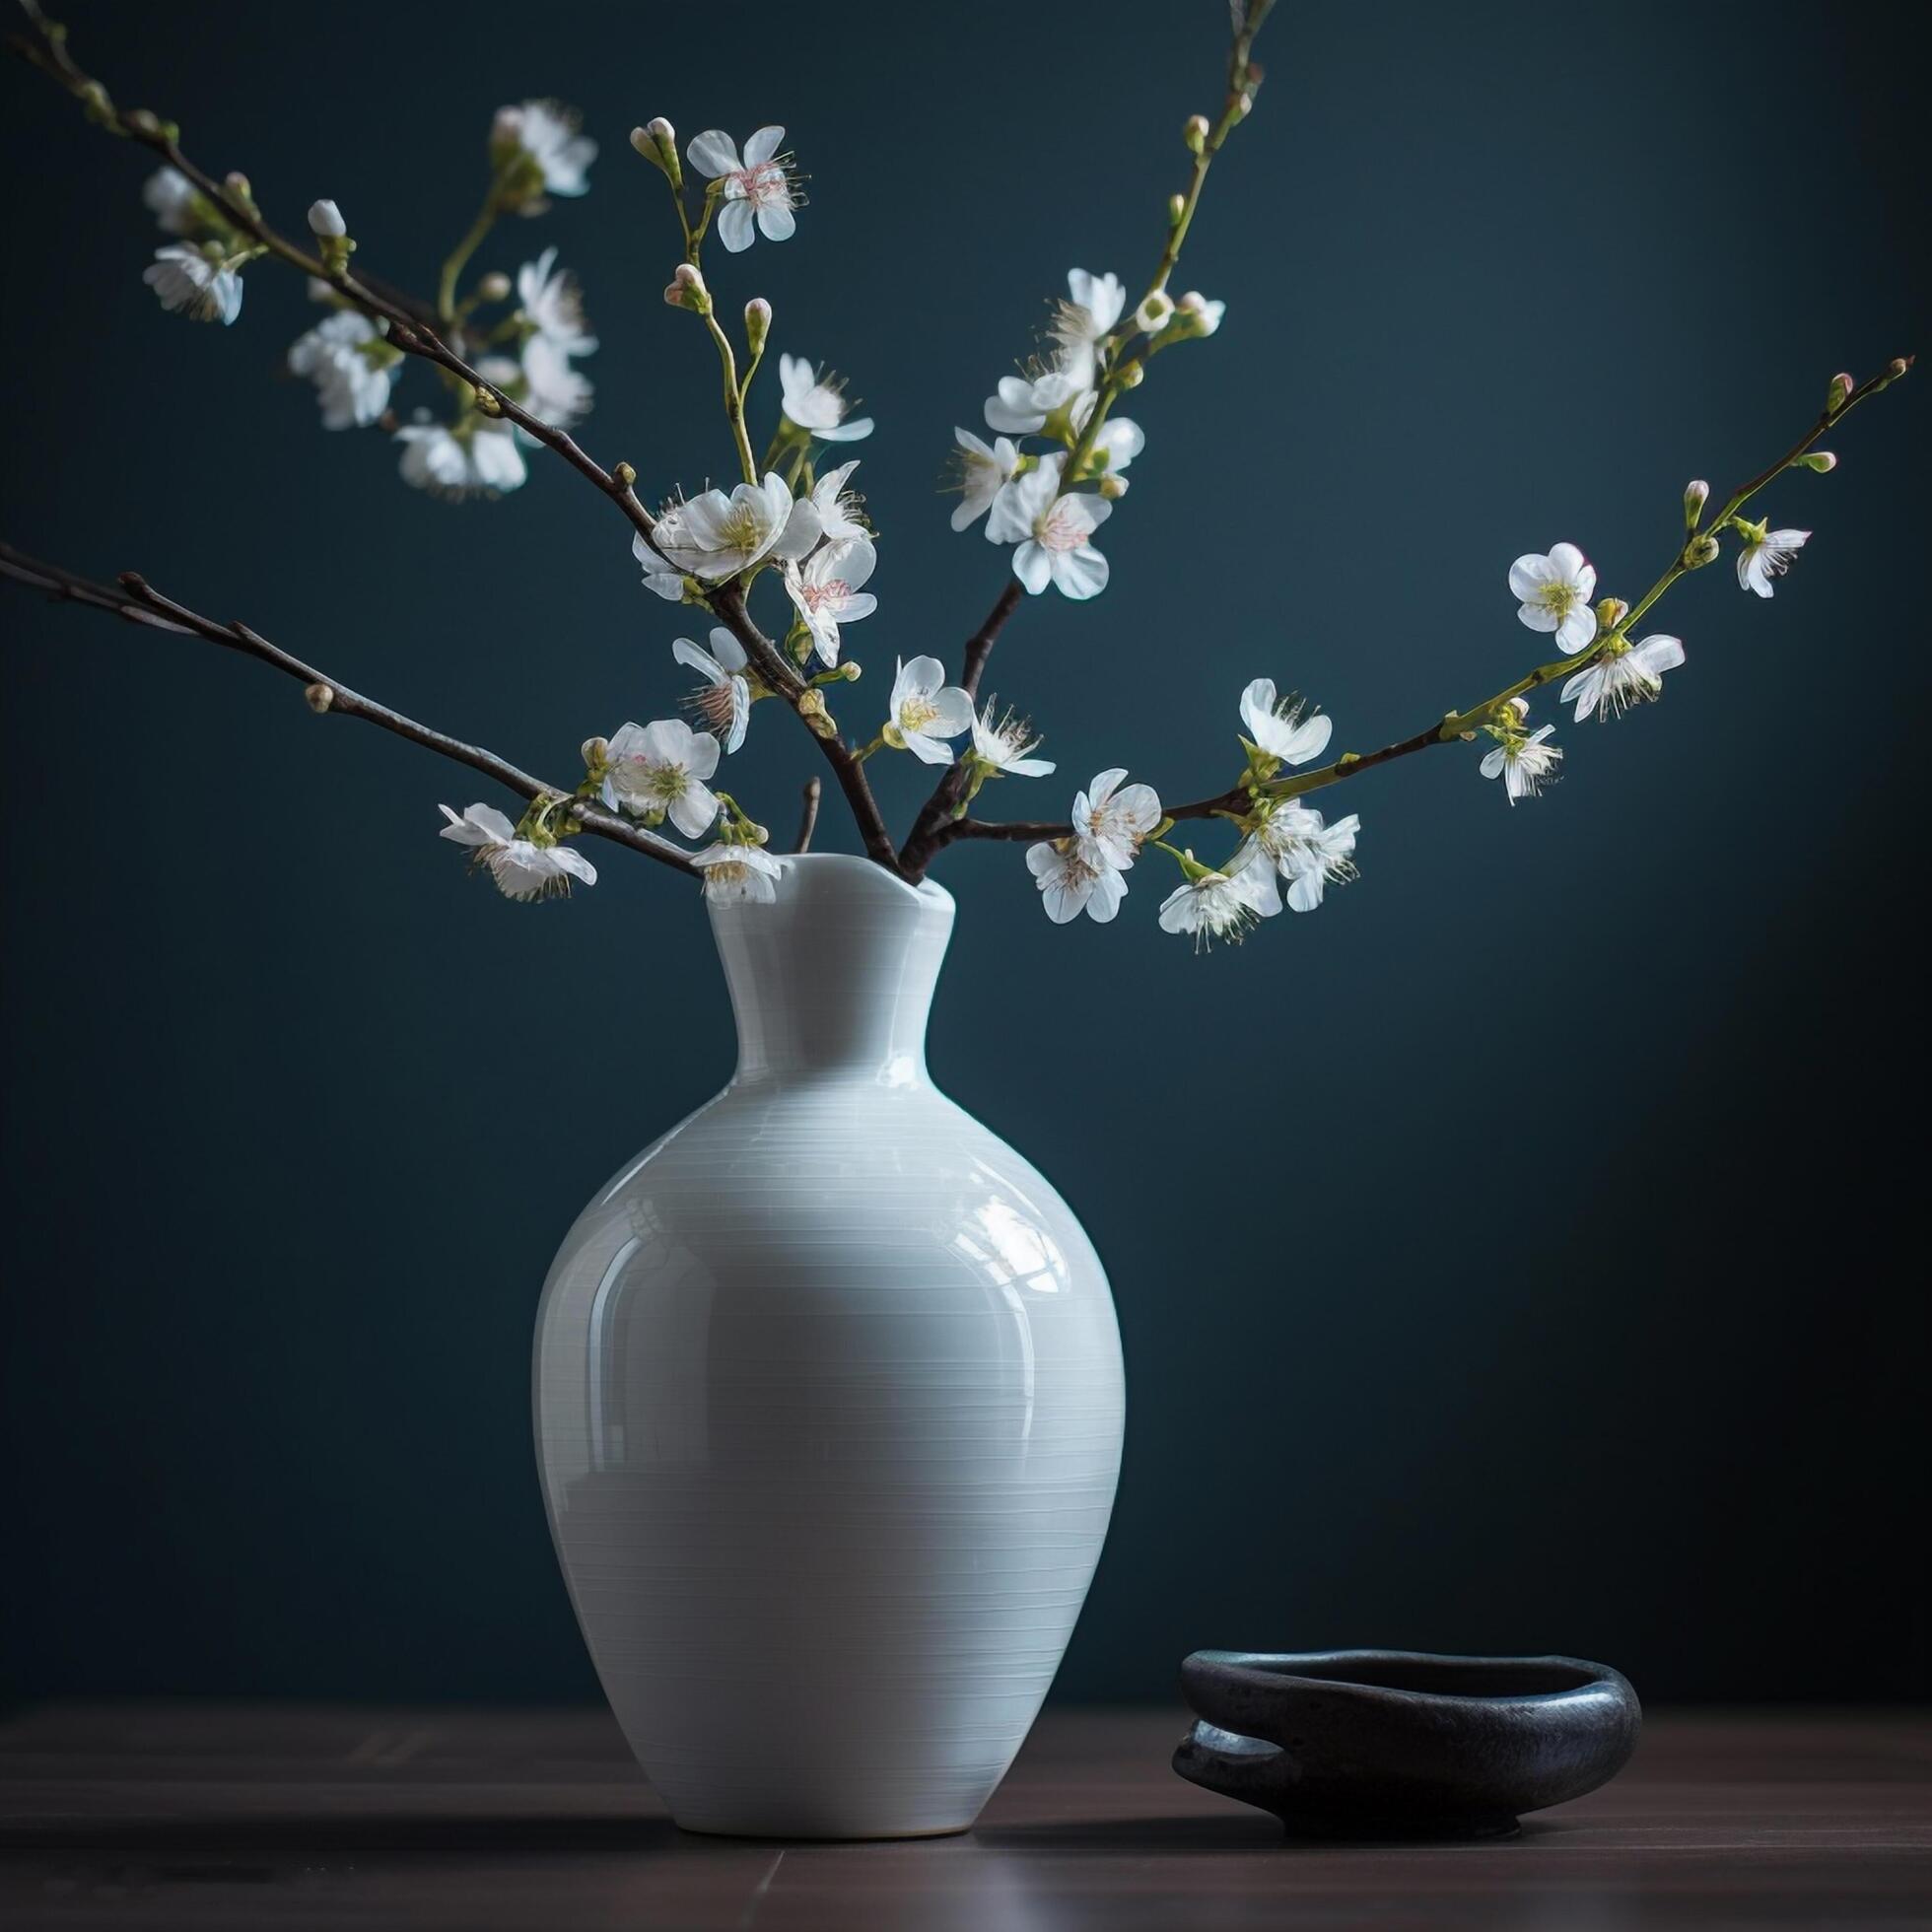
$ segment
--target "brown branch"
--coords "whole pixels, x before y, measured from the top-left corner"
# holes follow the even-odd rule
[[[801,819],[793,850],[794,854],[802,855],[808,852],[815,831],[822,794],[821,781],[815,776],[807,780],[803,788]]]
[[[966,769],[962,762],[946,767],[918,814],[899,854],[899,866],[915,883],[922,877],[939,844],[934,835],[953,818],[966,786]],[[1008,582],[982,624],[963,647],[960,687],[976,701],[983,670],[1000,634],[1025,593],[1017,579]]]
[[[858,825],[867,856],[897,875],[903,870],[861,761],[831,725],[817,687],[807,682],[775,642],[765,635],[748,613],[742,585],[734,581],[721,586],[710,596],[714,613],[743,647],[760,679],[802,719],[830,766]]]
[[[323,715],[359,718],[486,775],[524,798],[570,798],[570,789],[547,785],[494,753],[438,731],[343,685],[333,677],[277,647],[244,624],[212,620],[155,590],[137,573],[122,574],[119,588],[98,584],[0,543],[0,577],[45,591],[53,599],[79,603],[153,629],[196,636],[266,663],[307,686],[310,707]],[[670,841],[579,799],[570,801],[570,816],[584,831],[627,847],[683,872],[696,872],[689,857]]]

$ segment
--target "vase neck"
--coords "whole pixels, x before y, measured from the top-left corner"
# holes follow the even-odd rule
[[[839,854],[788,858],[772,905],[740,900],[711,905],[711,918],[736,1019],[739,1047],[736,1081],[743,1083],[797,1073],[844,1072],[896,1085],[925,1082],[925,1025],[955,914],[951,896],[932,884],[913,888],[869,861]]]

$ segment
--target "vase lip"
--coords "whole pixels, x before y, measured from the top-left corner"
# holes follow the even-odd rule
[[[909,902],[925,907],[954,908],[954,895],[929,877],[915,885],[891,872],[871,859],[859,855],[839,853],[807,853],[777,856],[788,872],[794,868],[830,876],[846,875],[856,882],[862,877],[877,881],[887,889],[904,895]]]

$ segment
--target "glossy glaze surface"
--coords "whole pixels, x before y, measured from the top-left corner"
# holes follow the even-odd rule
[[[739,1068],[726,1089],[621,1171],[581,1215],[554,1263],[538,1318],[534,1385],[537,1449],[554,1537],[587,1644],[626,1736],[677,1821],[691,1829],[782,1835],[910,1835],[970,1826],[1025,1737],[1063,1653],[1100,1553],[1117,1479],[1124,1406],[1117,1327],[1104,1273],[1078,1222],[1038,1171],[931,1085],[923,1051],[926,1019],[954,916],[949,894],[903,885],[866,862],[831,855],[789,861],[776,903],[711,909],[739,1029]]]

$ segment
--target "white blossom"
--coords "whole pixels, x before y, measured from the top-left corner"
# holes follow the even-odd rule
[[[771,554],[783,560],[804,556],[820,536],[818,515],[808,499],[794,502],[785,478],[776,471],[767,473],[761,484],[740,483],[727,495],[716,487],[684,502],[660,518],[654,534],[656,549],[672,571],[715,580],[735,576]]]
[[[1597,619],[1591,602],[1598,575],[1574,544],[1559,541],[1547,555],[1527,554],[1518,558],[1509,571],[1509,589],[1519,600],[1519,620],[1534,631],[1554,635],[1559,649],[1572,655],[1588,646],[1596,636]]]
[[[1050,416],[1071,404],[1086,392],[1087,385],[1077,375],[1057,368],[1034,376],[1017,375],[1000,380],[995,396],[988,398],[983,408],[987,424],[993,431],[1009,435],[1028,435],[1042,430]]]
[[[856,515],[860,497],[845,488],[846,482],[858,465],[856,458],[816,479],[809,500],[817,516],[820,531],[826,540],[835,542],[845,538],[868,538],[871,534],[867,524]]]
[[[406,483],[451,501],[482,495],[504,493],[519,487],[528,476],[524,458],[508,423],[471,417],[458,429],[423,420],[397,429],[394,439],[405,446],[399,471]]]
[[[877,598],[862,588],[876,565],[876,552],[869,541],[860,536],[822,545],[801,564],[788,562],[784,574],[786,588],[806,627],[817,655],[827,666],[837,664],[841,644],[840,624],[861,620],[877,609]]]
[[[493,127],[492,146],[500,149],[519,149],[536,164],[545,193],[567,197],[581,196],[587,191],[587,170],[597,154],[597,143],[580,133],[580,117],[556,101],[532,100],[499,108]],[[536,216],[546,210],[541,196],[518,203],[518,212]]]
[[[684,574],[667,561],[641,532],[633,538],[633,555],[643,567],[645,586],[670,601],[682,601],[685,593]],[[656,528],[659,537],[664,534],[666,524],[681,514],[681,508],[665,512],[658,519]],[[674,524],[670,537],[675,541],[676,529]]]
[[[803,358],[780,355],[780,377],[783,395],[782,413],[789,422],[820,442],[835,443],[860,440],[869,435],[875,425],[869,417],[846,421],[847,402],[842,381],[832,375],[822,376]]]
[[[1090,544],[1091,534],[1112,512],[1112,504],[1093,493],[1060,494],[1060,482],[1065,456],[1056,452],[1016,479],[1000,496],[989,518],[988,537],[997,542],[1016,542],[1013,572],[1029,593],[1037,594],[1053,584],[1068,597],[1079,600],[1095,595],[1108,584],[1108,560]]]
[[[1325,829],[1322,813],[1292,798],[1276,801],[1246,842],[1243,850],[1272,867],[1282,877],[1292,879],[1300,865],[1308,859],[1310,842]]]
[[[1684,664],[1687,656],[1680,639],[1658,633],[1633,645],[1626,639],[1613,639],[1601,656],[1565,682],[1560,693],[1561,703],[1576,699],[1575,723],[1583,723],[1595,712],[1602,722],[1620,716],[1636,704],[1661,697],[1663,673]]]
[[[1742,587],[1765,598],[1773,596],[1773,580],[1784,573],[1810,536],[1811,531],[1794,529],[1768,530],[1767,520],[1749,526],[1737,560],[1738,579]]]
[[[745,739],[752,701],[745,651],[730,631],[721,625],[710,632],[710,651],[683,637],[672,641],[673,659],[699,672],[704,681],[686,700],[687,707],[700,718],[711,732],[722,736],[726,754],[737,751]]]
[[[1226,871],[1205,870],[1200,876],[1186,879],[1163,901],[1157,918],[1161,929],[1170,932],[1194,934],[1197,951],[1208,947],[1216,938],[1239,943],[1271,907],[1278,910],[1279,900],[1267,866],[1238,858]]]
[[[158,170],[147,178],[142,189],[143,204],[155,215],[159,227],[166,233],[176,236],[188,236],[201,225],[193,208],[199,192],[180,171],[169,165]]]
[[[550,339],[540,334],[527,339],[521,349],[520,373],[524,383],[524,406],[535,416],[556,427],[567,428],[581,420],[590,409],[595,386]],[[518,428],[519,437],[526,435]]]
[[[713,903],[737,901],[775,903],[777,881],[784,873],[784,862],[759,846],[736,843],[715,843],[692,856],[692,862],[702,870],[704,896]]]
[[[1320,907],[1327,883],[1346,883],[1359,875],[1352,859],[1360,824],[1359,816],[1352,814],[1330,825],[1321,825],[1319,813],[1311,813],[1318,821],[1316,829],[1299,837],[1286,855],[1287,862],[1279,868],[1288,880],[1286,903],[1295,912],[1308,912]]]
[[[1028,848],[1025,861],[1036,881],[1047,916],[1056,925],[1068,924],[1083,911],[1097,923],[1107,923],[1114,919],[1129,887],[1118,869],[1095,862],[1076,837],[1058,841],[1038,843]]]
[[[999,436],[991,446],[964,428],[955,428],[955,463],[961,500],[950,515],[950,526],[956,531],[964,530],[991,509],[1003,487],[1009,482],[1019,458],[1017,448],[1007,437]]]
[[[935,656],[924,656],[898,663],[882,737],[892,748],[910,751],[923,762],[935,765],[953,764],[954,752],[945,741],[971,729],[975,716],[972,698],[963,688],[946,685],[943,665]]]
[[[572,273],[555,268],[558,250],[554,245],[518,269],[515,283],[521,313],[539,335],[565,356],[577,357],[593,353],[599,344],[588,328],[583,309],[581,291]]]
[[[331,314],[298,338],[287,353],[289,371],[315,383],[323,427],[330,430],[369,426],[380,418],[388,405],[395,372],[391,366],[372,361],[364,347],[381,340],[382,328],[359,311],[346,310]]]
[[[1118,277],[1110,272],[1096,276],[1077,268],[1069,271],[1070,298],[1057,305],[1050,332],[1063,349],[1062,367],[1068,375],[1078,378],[1082,386],[1090,385],[1097,375],[1097,346],[1118,324],[1126,303],[1126,292]]]
[[[1243,690],[1239,711],[1251,742],[1268,757],[1296,766],[1307,762],[1327,748],[1332,732],[1332,720],[1319,712],[1308,716],[1301,701],[1292,695],[1278,697],[1273,679],[1257,678]]]
[[[1484,779],[1504,778],[1507,800],[1512,806],[1520,797],[1538,795],[1546,783],[1554,781],[1555,768],[1564,756],[1562,748],[1547,742],[1554,732],[1552,724],[1546,724],[1530,735],[1512,732],[1482,758],[1480,769]]]
[[[628,722],[608,741],[608,769],[600,792],[604,802],[656,824],[667,816],[684,836],[697,839],[711,829],[719,810],[718,800],[706,782],[715,773],[720,755],[719,740],[708,732],[693,732],[682,720],[666,719],[642,726]]]
[[[1126,768],[1111,768],[1096,775],[1087,789],[1075,794],[1071,815],[1074,837],[1087,863],[1122,870],[1132,866],[1141,842],[1152,833],[1163,815],[1158,794],[1143,782],[1125,786]]]
[[[720,240],[728,252],[739,253],[751,245],[757,233],[775,242],[792,237],[795,227],[794,209],[801,203],[790,159],[779,152],[786,132],[782,126],[765,126],[747,138],[741,158],[732,139],[717,129],[696,135],[685,152],[691,164],[708,180],[723,183],[724,202],[717,223]]]
[[[1050,775],[1056,768],[1054,763],[1029,756],[1041,741],[1028,723],[1009,710],[996,722],[994,702],[990,699],[983,712],[974,717],[971,727],[973,736],[972,755],[988,770],[1015,776],[1036,777]]]
[[[323,198],[310,203],[307,218],[310,231],[317,239],[337,239],[347,236],[347,227],[338,205],[334,200]]]
[[[502,892],[514,901],[526,902],[568,895],[572,877],[593,885],[598,877],[591,862],[563,843],[541,844],[519,836],[506,813],[485,803],[473,803],[460,815],[447,805],[439,806],[448,821],[439,836],[473,850],[475,862],[485,865]]]
[[[217,263],[192,244],[176,243],[156,250],[154,262],[143,273],[143,281],[154,289],[165,310],[188,315],[192,319],[233,325],[242,307],[242,286],[240,274],[225,261]]]

